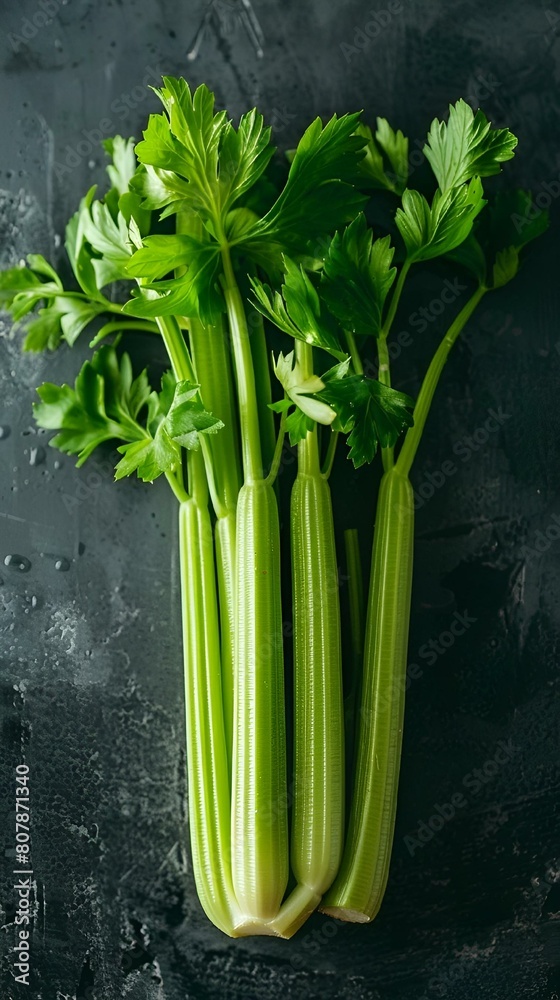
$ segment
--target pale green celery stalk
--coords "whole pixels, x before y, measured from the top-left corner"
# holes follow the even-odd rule
[[[283,937],[290,937],[316,907],[337,873],[342,853],[344,830],[344,736],[339,587],[330,487],[320,468],[317,426],[298,444],[298,471],[291,495],[291,531],[294,645],[294,770],[291,863],[298,885],[271,925]],[[295,353],[305,379],[313,373],[312,347],[297,341]]]
[[[219,590],[224,712],[229,763],[231,768],[233,737],[234,650],[236,625],[235,614],[236,509],[238,495],[242,485],[237,422],[229,347],[226,339],[223,321],[221,317],[213,326],[207,328],[197,319],[189,320],[189,337],[196,377],[205,407],[223,422],[224,426],[208,443],[214,472],[216,491],[220,504],[215,525],[216,560]]]
[[[278,510],[274,490],[270,482],[264,480],[253,363],[244,307],[232,266],[227,244],[223,243],[224,290],[234,359],[242,445],[244,484],[239,494],[237,510],[236,628],[234,684],[234,737],[232,775],[232,866],[233,884],[240,910],[247,925],[253,920],[252,932],[275,933],[264,925],[277,914],[286,888],[288,873],[288,855],[283,647],[280,582],[280,546]]]
[[[220,640],[216,588],[213,536],[202,457],[195,453],[188,456],[190,497],[179,505],[179,535],[182,594],[189,816],[193,869],[200,902],[210,920],[226,934],[235,937],[235,928],[240,922],[232,881],[230,831],[230,792],[220,666]]]
[[[233,744],[233,675],[235,632],[235,592],[236,520],[237,499],[242,483],[238,422],[230,352],[224,321],[221,316],[213,325],[205,325],[195,318],[189,319],[189,340],[196,377],[205,407],[223,422],[224,426],[218,434],[212,436],[209,443],[217,495],[220,502],[215,527],[216,561],[218,579],[221,640],[221,656],[225,726],[230,770]],[[194,213],[178,212],[176,220],[176,232],[200,237],[203,225]],[[179,268],[176,273],[182,273],[185,268]]]
[[[324,912],[341,919],[357,922],[368,922],[374,919],[381,905],[387,881],[394,830],[402,740],[408,635],[413,559],[414,502],[409,472],[420,441],[436,386],[451,348],[486,290],[481,287],[472,296],[455,319],[437,350],[427,371],[414,409],[414,426],[409,429],[397,460],[387,468],[381,482],[377,506],[364,653],[363,680],[358,736],[357,763],[349,826],[341,869],[321,907]]]
[[[206,456],[190,451],[187,456],[190,495],[174,491],[180,500],[179,515],[179,534],[182,601],[189,812],[189,819],[194,875],[201,904],[211,921],[228,935],[235,936],[240,919],[232,882],[231,859],[231,808],[230,781],[224,712],[213,534],[208,507],[208,481],[213,482],[211,459],[206,448]],[[193,365],[183,334],[174,317],[160,317],[157,321],[176,379],[194,381]]]
[[[346,695],[344,701],[345,741],[347,785],[347,801],[349,806],[351,799],[352,776],[354,772],[355,746],[355,721],[359,706],[364,643],[364,598],[363,577],[358,529],[347,529],[344,534],[348,583],[350,622],[351,655],[349,667],[346,673]]]
[[[410,481],[393,467],[382,478],[378,499],[364,653],[362,694],[358,726],[356,770],[349,824],[342,865],[337,878],[321,905],[322,911],[341,919],[363,922],[373,919],[381,903],[387,879],[396,808],[404,703],[404,685],[401,680],[406,664],[413,556],[414,507]]]

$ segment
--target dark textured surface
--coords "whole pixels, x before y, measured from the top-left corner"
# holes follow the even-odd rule
[[[1,997],[46,1000],[181,1000],[333,997],[369,1000],[556,998],[560,992],[560,848],[558,842],[558,694],[560,465],[557,446],[560,381],[557,238],[554,228],[535,247],[516,283],[481,307],[447,367],[413,476],[420,497],[430,494],[430,474],[440,484],[419,510],[410,661],[419,665],[409,689],[397,831],[389,887],[381,915],[371,927],[341,925],[316,915],[291,944],[263,938],[232,943],[207,923],[196,899],[186,846],[182,679],[174,501],[164,487],[112,482],[108,460],[98,459],[80,471],[50,450],[31,425],[31,405],[38,382],[72,380],[86,347],[43,358],[21,357],[19,337],[1,326],[0,555],[25,557],[27,572],[1,565],[1,817],[3,866],[0,887]],[[266,2],[255,5],[264,36],[264,58],[259,58],[234,1],[217,0],[195,61],[185,56],[208,9],[201,2],[170,0],[46,0],[47,25],[39,2],[1,4],[0,263],[13,263],[31,249],[58,261],[62,228],[87,185],[103,179],[103,156],[84,139],[82,129],[137,134],[156,100],[142,85],[165,71],[208,83],[234,115],[256,103],[275,124],[279,146],[288,147],[311,117],[364,107],[369,120],[381,113],[420,141],[430,120],[461,94],[519,134],[519,151],[507,177],[540,192],[558,179],[559,14],[536,2],[407,2],[369,42],[360,32],[386,4]],[[36,918],[32,934],[32,987],[11,986],[13,927],[14,766],[25,759],[31,770]],[[410,312],[442,294],[442,273],[425,269],[414,276],[399,321],[414,339],[394,365],[399,386],[414,392],[447,313],[421,335]],[[373,477],[348,472],[335,495],[339,530],[359,522],[369,544]],[[460,792],[465,801],[424,846],[405,839]],[[456,611],[473,619],[454,645],[434,657],[423,646],[448,631]],[[483,785],[472,772],[493,761],[501,739],[510,749]],[[503,414],[499,428],[468,443],[492,410]],[[455,462],[452,475],[440,474],[446,459]]]

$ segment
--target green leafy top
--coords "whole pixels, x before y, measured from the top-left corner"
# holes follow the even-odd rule
[[[337,318],[344,328],[361,335],[378,335],[382,324],[382,314],[385,301],[396,275],[396,268],[391,266],[394,252],[388,235],[374,241],[372,229],[368,229],[364,214],[360,213],[352,223],[341,233],[336,233],[331,242],[324,261],[324,268],[319,292],[330,310]]]
[[[180,189],[187,181],[187,190],[182,191],[191,207],[199,212],[202,218],[219,230],[221,222],[234,203],[256,182],[266,168],[274,150],[270,143],[270,128],[265,128],[262,117],[255,109],[242,116],[237,130],[227,119],[226,111],[214,112],[214,96],[205,85],[199,86],[193,95],[185,79],[163,77],[164,86],[156,91],[166,109],[166,115],[151,115],[143,140],[135,149],[141,163],[155,168],[159,189],[159,200],[169,206],[175,204],[177,183],[172,174],[178,175]],[[155,176],[149,175],[153,187]],[[169,192],[165,203],[165,187]]]
[[[362,176],[362,184],[367,184],[375,188],[385,189],[400,195],[406,186],[409,170],[408,156],[409,152],[409,145],[408,140],[400,130],[394,131],[385,118],[377,118],[377,129],[374,137],[370,128],[364,124],[360,124],[357,129],[357,133],[366,139],[365,155],[360,167],[360,172]]]
[[[397,209],[395,220],[405,244],[408,263],[428,260],[448,253],[466,239],[470,232],[475,219],[486,203],[483,197],[482,183],[476,176],[469,183],[442,193],[438,188],[430,205],[424,196],[417,191],[407,190],[403,193],[401,206]]]
[[[408,189],[403,192],[402,205],[398,208],[395,221],[404,240],[409,263],[448,254],[467,239],[477,216],[485,204],[480,178],[493,175],[500,171],[502,163],[513,156],[517,140],[508,129],[493,129],[482,111],[478,111],[475,115],[469,105],[461,100],[451,106],[448,122],[433,121],[424,150],[439,185],[430,205],[421,193]]]
[[[446,123],[434,119],[423,151],[431,165],[441,191],[445,192],[475,177],[485,177],[500,173],[501,164],[513,157],[517,139],[508,129],[493,129],[482,111],[478,110],[475,115],[471,107],[462,99],[450,107],[449,119]]]
[[[181,448],[196,449],[200,446],[200,433],[215,433],[224,425],[204,409],[198,397],[198,386],[185,382],[176,382],[170,372],[163,376],[161,393],[151,391],[145,370],[134,379],[129,355],[124,352],[119,359],[114,345],[104,345],[82,367],[73,386],[45,383],[37,389],[41,402],[34,405],[35,418],[39,426],[59,431],[49,443],[63,452],[78,455],[77,465],[81,466],[98,446],[110,440],[125,442],[118,448],[124,454],[116,469],[117,480],[135,471],[145,481],[152,481],[163,473],[176,471],[181,464]]]
[[[250,279],[254,294],[253,305],[268,319],[281,330],[291,336],[312,346],[319,347],[341,360],[346,357],[340,343],[337,326],[326,309],[322,308],[319,296],[304,267],[283,256],[284,278],[280,291],[274,291],[267,285],[254,278]]]
[[[326,387],[319,393],[319,397],[336,411],[337,416],[332,429],[348,434],[349,456],[356,468],[373,460],[379,444],[383,449],[393,447],[402,431],[413,425],[412,409],[415,404],[411,397],[364,375],[349,374],[347,363],[335,367],[321,377]]]

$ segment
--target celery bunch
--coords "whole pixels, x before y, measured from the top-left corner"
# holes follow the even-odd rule
[[[38,425],[57,431],[50,444],[84,462],[104,441],[118,441],[117,480],[133,474],[149,483],[163,474],[178,501],[190,826],[194,870],[201,903],[212,922],[228,935],[271,934],[289,938],[315,908],[344,919],[369,922],[379,910],[387,880],[397,799],[413,552],[413,496],[409,475],[439,378],[450,349],[482,297],[510,280],[517,272],[520,249],[547,225],[544,214],[528,220],[529,196],[521,191],[500,196],[486,212],[482,179],[496,174],[515,149],[515,137],[460,101],[451,108],[448,122],[433,122],[424,151],[438,185],[431,199],[408,187],[408,141],[380,118],[374,135],[355,113],[310,124],[293,154],[285,182],[279,191],[270,178],[271,134],[255,109],[234,126],[205,85],[192,92],[185,80],[166,77],[157,93],[164,111],[151,115],[141,143],[117,137],[105,143],[111,187],[100,200],[91,187],[67,227],[65,244],[77,287],[69,290],[45,258],[31,253],[25,266],[0,273],[0,301],[26,329],[24,349],[35,351],[71,344],[95,321],[101,322],[74,386],[42,384],[34,411]],[[365,638],[360,635],[359,578],[351,580],[354,653],[363,656],[350,817],[344,819],[345,729],[353,715],[344,706],[337,561],[329,480],[338,439],[345,436],[355,468],[381,455],[384,473],[377,501]],[[472,273],[476,288],[437,348],[416,401],[391,386],[389,336],[411,266],[443,256],[454,260]],[[281,578],[280,535],[276,482],[287,434],[299,460],[290,509],[294,669],[294,770],[287,775]],[[136,333],[161,338],[171,366],[156,390],[121,349],[121,337],[133,348]],[[393,231],[377,238],[366,221],[380,189],[395,205]],[[271,357],[266,335],[271,325],[283,333],[292,350]],[[376,346],[378,378],[363,373],[370,342]],[[350,536],[351,565],[357,565],[355,536]]]

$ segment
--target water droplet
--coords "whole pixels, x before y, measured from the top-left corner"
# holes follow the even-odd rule
[[[5,425],[0,425],[0,440],[5,439],[6,439],[10,436],[11,430],[9,426]]]
[[[86,549],[86,547],[84,543],[83,542],[79,542],[78,547],[78,556],[79,556],[83,555]]]
[[[31,447],[29,453],[29,464],[32,466],[37,466],[45,462],[46,458],[46,452],[45,448],[41,446]]]
[[[62,572],[67,572],[70,568],[70,564],[69,560],[65,557],[60,557],[55,560],[55,565],[54,563],[55,570]]]
[[[58,459],[54,461],[54,467],[57,471],[58,470],[61,468],[62,468],[63,463],[59,460]]]
[[[17,554],[10,554],[5,557],[4,562],[5,566],[16,571],[24,573],[29,571],[31,567],[31,562],[27,557]]]
[[[94,159],[90,159],[88,162],[88,167],[89,169],[93,169],[96,165],[96,161]]]

